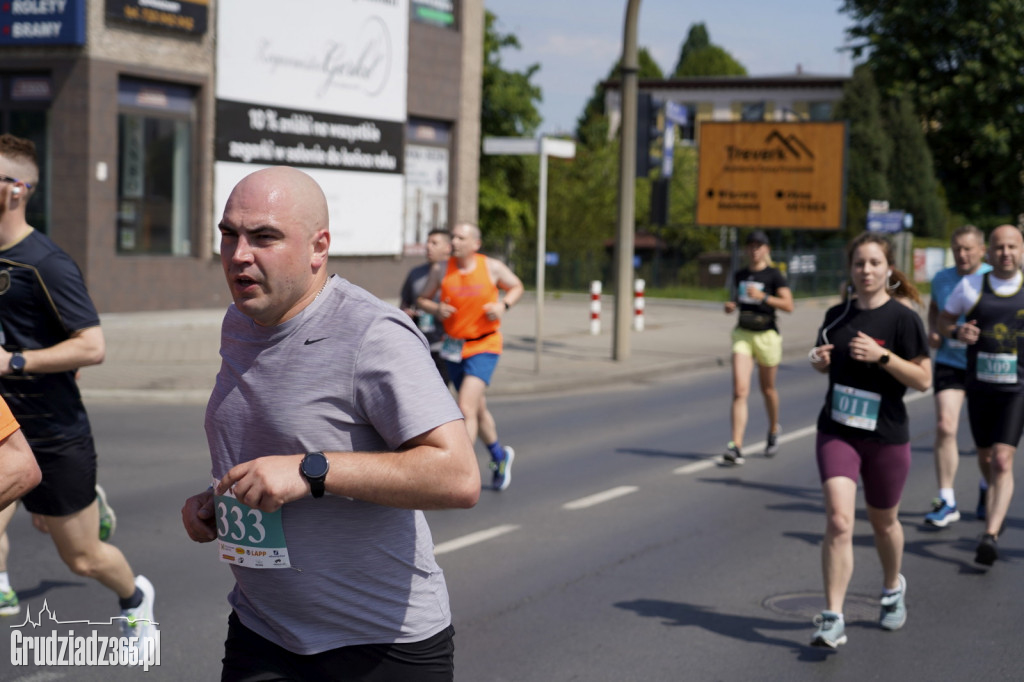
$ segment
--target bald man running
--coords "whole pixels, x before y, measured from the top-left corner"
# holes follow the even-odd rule
[[[330,236],[326,198],[314,179],[296,169],[276,166],[249,174],[231,192],[220,223],[222,265],[234,303],[224,317],[221,341],[222,366],[207,408],[205,423],[215,481],[211,489],[189,498],[182,509],[183,523],[191,540],[217,543],[217,555],[231,566],[235,579],[221,679],[451,680],[453,672],[453,632],[445,578],[434,557],[433,541],[422,510],[472,507],[481,493],[479,472],[461,414],[431,360],[428,344],[407,315],[327,270]]]
[[[506,490],[511,480],[511,468],[515,454],[512,448],[502,446],[499,440],[495,421],[487,406],[485,394],[502,351],[503,343],[500,327],[504,315],[521,298],[524,288],[518,277],[502,262],[479,253],[482,241],[479,227],[463,222],[452,230],[452,256],[447,263],[436,264],[417,302],[420,308],[442,320],[447,336],[440,355],[446,360],[450,379],[458,392],[458,404],[464,415],[471,442],[479,436],[491,455],[492,490]],[[440,301],[432,300],[440,289]],[[499,290],[504,291],[504,299],[499,301]]]
[[[992,272],[971,274],[961,279],[951,293],[939,318],[939,331],[947,338],[954,338],[967,344],[966,390],[970,427],[978,452],[979,466],[988,479],[986,529],[976,549],[975,562],[989,567],[998,559],[997,541],[1008,513],[1014,490],[1013,459],[1024,428],[1024,364],[1019,362],[1021,340],[1024,335],[1024,278],[1021,267],[1024,256],[1024,236],[1015,225],[1003,225],[995,229],[990,236],[988,254]],[[959,316],[963,316],[968,322],[957,324]]]

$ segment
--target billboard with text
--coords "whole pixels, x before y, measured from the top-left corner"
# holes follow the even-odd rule
[[[703,122],[699,130],[699,166],[696,222],[701,225],[746,227],[839,230],[845,219],[845,180],[847,134],[844,122]]]
[[[218,222],[229,192],[242,177],[259,168],[271,165],[291,165],[310,173],[325,190],[331,215],[331,255],[395,255],[402,252],[404,164],[403,133],[406,118],[409,0],[370,2],[358,0],[220,0],[218,10],[214,222]]]

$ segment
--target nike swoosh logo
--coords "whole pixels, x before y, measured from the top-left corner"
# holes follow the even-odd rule
[[[304,345],[310,345],[327,339],[329,337],[321,337],[323,338],[311,339],[307,339],[304,343]]]

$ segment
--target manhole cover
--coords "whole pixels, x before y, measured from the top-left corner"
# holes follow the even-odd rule
[[[825,597],[821,592],[785,594],[769,597],[764,600],[763,606],[772,612],[799,620],[811,620],[825,608]],[[855,594],[847,594],[844,605],[843,617],[846,622],[867,621],[872,622],[878,620],[879,608],[879,598]]]

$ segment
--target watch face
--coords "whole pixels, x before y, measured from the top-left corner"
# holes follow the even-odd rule
[[[309,478],[320,478],[326,476],[328,469],[328,461],[325,455],[321,452],[307,453],[302,463],[302,470],[305,476]]]
[[[25,366],[26,362],[24,356],[20,354],[15,354],[11,356],[10,364],[10,368],[12,371],[19,372],[23,370]]]

